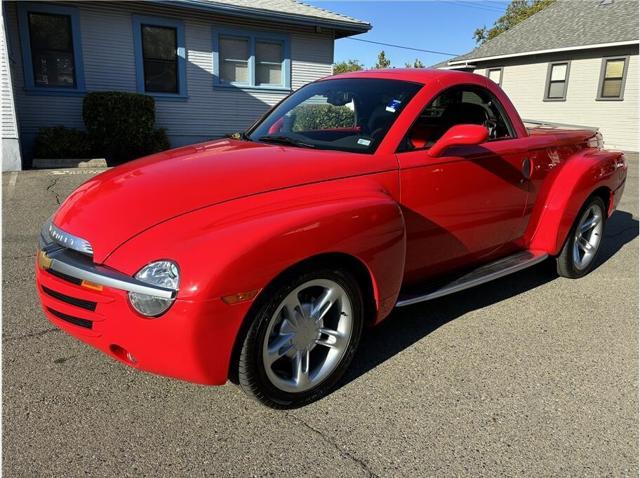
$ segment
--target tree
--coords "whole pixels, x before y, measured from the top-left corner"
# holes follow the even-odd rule
[[[382,69],[389,68],[391,64],[391,61],[387,58],[385,53],[383,49],[378,55],[377,61],[375,65],[374,64],[373,69]]]
[[[474,32],[473,37],[477,43],[482,44],[489,40],[510,29],[519,23],[552,4],[556,0],[511,0],[504,14],[494,23],[493,27],[487,29],[487,27],[477,28]]]
[[[425,65],[419,59],[415,59],[414,63],[413,64],[409,63],[405,63],[405,67],[408,68],[425,68]]]
[[[333,70],[334,74],[347,73],[345,72],[359,71],[364,69],[364,65],[363,65],[357,60],[351,59],[347,59],[349,60],[338,62],[333,65]]]

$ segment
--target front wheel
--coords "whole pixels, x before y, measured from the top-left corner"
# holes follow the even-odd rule
[[[592,196],[585,204],[581,210],[560,254],[557,258],[557,271],[560,276],[570,278],[579,278],[589,273],[595,267],[596,259],[604,232],[606,209],[604,202],[600,197]]]
[[[242,345],[238,367],[238,377],[241,388],[251,396],[268,406],[275,408],[294,408],[314,401],[325,395],[342,376],[352,359],[360,339],[363,325],[363,299],[357,283],[348,272],[338,269],[325,269],[286,276],[270,289],[270,295],[258,309]]]

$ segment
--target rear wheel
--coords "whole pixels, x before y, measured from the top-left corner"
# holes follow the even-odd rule
[[[294,408],[314,401],[325,395],[342,376],[352,359],[360,339],[363,323],[363,304],[361,292],[357,283],[347,271],[327,269],[290,275],[282,279],[271,291],[270,297],[259,307],[242,345],[238,367],[238,380],[244,391],[261,402],[273,408]]]
[[[557,258],[557,270],[559,275],[568,278],[579,278],[589,273],[594,267],[604,231],[606,215],[606,206],[600,197],[592,196],[585,204],[581,210],[560,254]]]

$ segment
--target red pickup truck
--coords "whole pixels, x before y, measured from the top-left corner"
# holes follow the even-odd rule
[[[503,91],[486,77],[460,72],[412,69],[347,73],[311,83],[284,99],[248,130],[229,138],[179,148],[130,162],[92,178],[71,194],[42,230],[37,261],[37,286],[46,318],[70,334],[134,368],[204,384],[222,384],[231,379],[264,404],[278,408],[301,406],[323,396],[336,384],[354,356],[364,326],[378,324],[395,309],[460,291],[554,257],[559,275],[577,279],[593,269],[604,229],[622,194],[628,168],[623,153],[603,150],[602,136],[593,129],[527,128]]]

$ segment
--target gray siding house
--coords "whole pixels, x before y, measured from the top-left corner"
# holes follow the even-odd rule
[[[19,169],[21,165],[28,167],[32,159],[34,139],[40,127],[60,125],[83,129],[82,101],[88,91],[122,91],[143,93],[155,97],[157,126],[166,128],[172,147],[217,137],[246,128],[271,106],[302,85],[331,74],[335,39],[368,31],[371,27],[368,23],[292,0],[185,0],[181,1],[109,2],[2,2],[3,21],[1,78],[2,102],[3,170]]]
[[[604,137],[606,147],[638,152],[639,128],[639,76],[638,51],[639,39],[638,0],[557,0],[555,3],[470,52],[439,64],[434,67],[471,71],[488,77],[501,85],[523,117],[528,119],[599,127]]]

